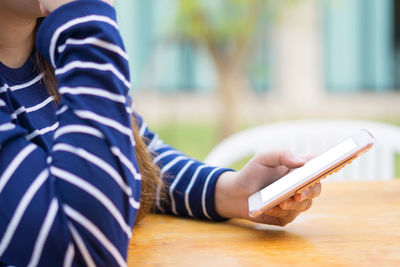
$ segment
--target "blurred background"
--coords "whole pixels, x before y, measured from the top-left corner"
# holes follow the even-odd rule
[[[283,120],[337,118],[360,119],[372,120],[400,125],[400,2],[395,0],[117,0],[116,5],[119,22],[127,50],[130,56],[131,74],[134,88],[132,92],[137,110],[154,130],[166,141],[191,156],[202,159],[218,141],[234,132],[251,126]]]

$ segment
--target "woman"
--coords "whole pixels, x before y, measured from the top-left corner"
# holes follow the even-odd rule
[[[0,227],[0,262],[7,265],[26,266],[68,266],[77,265],[124,266],[132,230],[139,213],[145,214],[155,195],[156,209],[160,212],[218,220],[234,218],[248,218],[247,198],[254,192],[276,180],[291,169],[303,166],[304,160],[285,152],[262,154],[255,157],[239,172],[208,166],[186,156],[160,141],[137,114],[133,121],[128,91],[130,87],[127,57],[119,33],[111,0],[1,0],[0,5]],[[311,199],[320,194],[320,184],[285,201],[254,220],[261,223],[285,225],[311,206]],[[162,186],[146,148],[150,151],[164,181]],[[139,127],[132,131],[132,121]],[[49,16],[42,21],[38,17]]]

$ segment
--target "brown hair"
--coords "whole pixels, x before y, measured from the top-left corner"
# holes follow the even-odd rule
[[[150,154],[146,145],[139,134],[137,122],[133,116],[131,116],[131,121],[132,121],[134,137],[136,144],[135,149],[138,165],[142,178],[142,183],[140,205],[136,221],[136,223],[145,217],[146,214],[150,212],[153,206],[154,198],[158,187],[159,188],[163,189],[163,183],[159,176],[159,169],[152,161],[152,155]],[[43,73],[43,80],[42,80],[50,95],[54,97],[56,104],[60,104],[61,97],[57,89],[57,80],[54,71],[54,69],[35,48],[36,66],[38,73]],[[39,19],[34,33],[36,33],[42,19]]]

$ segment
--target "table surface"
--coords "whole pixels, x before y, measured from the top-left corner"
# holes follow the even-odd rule
[[[346,266],[351,265],[400,266],[400,179],[386,182],[364,182],[324,183],[322,195],[315,201],[312,208],[284,228],[258,224],[237,219],[222,223],[218,223],[160,215],[149,215],[135,227],[128,255],[128,266],[148,265],[165,266],[266,266],[289,265],[331,265]]]

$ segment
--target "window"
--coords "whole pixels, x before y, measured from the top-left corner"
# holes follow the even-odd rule
[[[325,80],[328,90],[334,92],[359,92],[363,91],[382,92],[391,91],[399,87],[399,81],[395,74],[399,72],[396,68],[396,57],[399,53],[399,36],[394,32],[399,30],[399,2],[394,0],[338,0],[336,1],[323,1],[324,60],[325,68]]]

